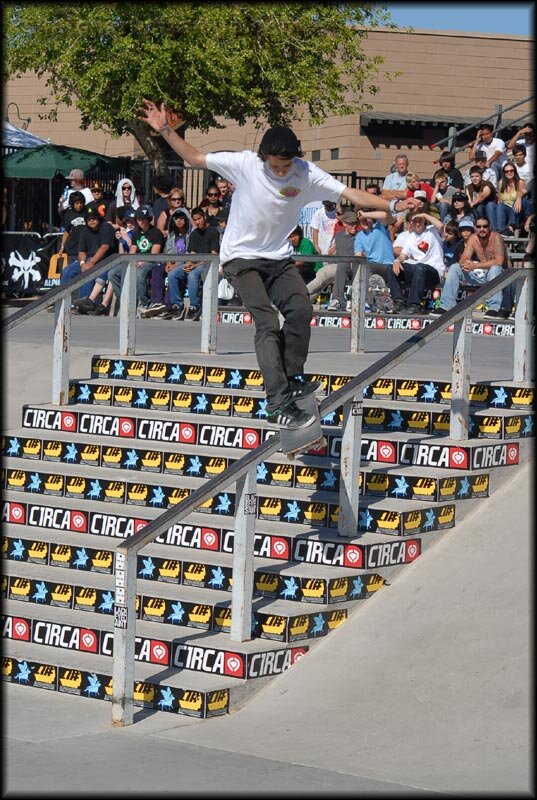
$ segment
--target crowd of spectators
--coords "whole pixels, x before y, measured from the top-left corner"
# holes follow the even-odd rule
[[[365,190],[390,200],[412,197],[421,202],[411,212],[391,213],[340,206],[330,200],[306,205],[289,239],[294,255],[319,256],[318,262],[294,260],[313,303],[331,288],[327,306],[332,312],[348,308],[345,297],[359,263],[367,264],[369,287],[367,309],[393,313],[443,313],[454,305],[461,284],[480,286],[513,265],[508,256],[505,239],[529,238],[526,255],[520,264],[533,260],[534,219],[535,211],[533,198],[535,126],[528,122],[507,143],[495,136],[492,126],[483,123],[470,147],[471,164],[464,173],[455,166],[455,154],[443,151],[430,178],[411,170],[408,155],[396,154],[393,167],[380,186],[370,181]],[[140,254],[136,263],[138,316],[177,320],[198,320],[201,315],[201,297],[210,262],[195,257],[204,253],[218,254],[233,197],[233,186],[222,177],[208,186],[204,198],[195,209],[186,208],[184,191],[166,175],[153,178],[153,204],[140,204],[134,184],[127,177],[118,181],[113,199],[107,203],[100,182],[86,187],[83,171],[73,169],[68,178],[70,185],[57,205],[62,216],[61,253],[68,258],[60,279],[62,284],[99,262],[103,257],[116,253]],[[82,287],[72,306],[80,313],[108,314],[113,298],[120,300],[123,270],[118,266],[102,277]],[[489,298],[485,311],[486,317],[511,316],[516,298],[512,289]],[[436,309],[425,301],[439,285],[443,289]],[[193,254],[193,259],[182,263],[166,260],[166,254]],[[326,255],[349,257],[337,264],[322,261]],[[163,255],[162,262],[143,261],[147,253]]]

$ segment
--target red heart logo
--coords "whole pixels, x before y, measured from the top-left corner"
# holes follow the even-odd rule
[[[225,653],[224,658],[224,670],[225,674],[232,675],[238,677],[243,676],[244,672],[244,661],[239,655],[230,653]]]
[[[192,425],[187,424],[183,424],[180,428],[180,441],[185,442],[195,442],[195,430]]]
[[[134,526],[135,532],[137,532],[143,528],[148,524],[148,520],[144,520],[136,519],[134,522]]]
[[[415,542],[406,542],[406,552],[407,560],[414,560],[419,554],[419,548]]]
[[[20,639],[29,640],[30,629],[28,623],[22,619],[18,618],[13,620],[13,628],[14,638]]]
[[[307,648],[293,648],[291,651],[291,662],[293,665],[299,661],[307,652]]]
[[[490,322],[483,325],[483,333],[487,335],[491,335],[492,334],[494,329],[492,324],[491,326]]]
[[[245,429],[243,433],[243,446],[252,449],[256,447],[259,443],[259,436],[258,432],[251,429]]]
[[[134,437],[134,424],[132,420],[128,418],[120,418],[120,435],[127,437]]]
[[[429,245],[427,241],[422,241],[417,244],[418,249],[424,253],[428,253]]]
[[[273,538],[271,542],[271,556],[279,558],[288,558],[289,553],[289,549],[288,544],[285,540],[281,539]]]
[[[24,522],[24,508],[17,504],[11,503],[9,506],[8,518],[10,522],[16,522],[14,523]]]
[[[150,648],[150,659],[152,663],[168,664],[168,657],[168,649],[166,645],[162,642],[152,640]]]
[[[80,649],[88,651],[96,652],[97,648],[97,640],[96,636],[93,631],[86,629],[81,629],[80,644]]]
[[[358,567],[361,568],[362,562],[362,554],[359,548],[352,546],[346,546],[344,554],[344,561],[346,566]]]
[[[380,329],[385,328],[385,320],[382,318],[376,318],[375,321],[375,327]]]
[[[310,327],[315,327],[318,325],[318,321],[317,317],[312,317],[311,321],[310,322]]]
[[[245,312],[243,316],[243,322],[246,324],[251,324],[252,320],[251,314],[249,312]]]
[[[351,326],[351,322],[350,318],[346,317],[345,316],[342,320],[342,328],[350,328]]]
[[[61,418],[61,429],[67,431],[76,431],[76,418],[73,414],[69,413],[62,413]]]
[[[71,514],[71,529],[78,531],[86,531],[87,528],[86,523],[86,517],[84,513],[79,511],[72,511]]]

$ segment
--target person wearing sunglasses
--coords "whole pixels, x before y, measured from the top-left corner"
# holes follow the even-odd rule
[[[474,286],[482,286],[501,274],[502,270],[509,267],[508,255],[503,238],[498,232],[492,231],[489,220],[484,216],[479,216],[475,222],[475,232],[469,236],[459,262],[454,263],[449,267],[441,293],[439,307],[430,313],[438,316],[456,305],[458,293],[461,282]],[[496,319],[504,316],[500,310],[502,305],[502,292],[498,291],[492,296],[488,298],[485,318]]]
[[[118,226],[115,224],[116,210],[123,207],[126,211],[129,207],[136,211],[139,206],[133,182],[127,178],[122,178],[117,182],[115,196],[108,206],[106,213],[105,220],[113,224],[117,231]]]
[[[502,168],[502,172],[498,187],[498,202],[496,211],[497,217],[497,229],[505,236],[515,236],[516,230],[522,230],[526,219],[535,210],[533,204],[527,197],[528,192],[525,181],[519,177],[515,164],[507,161]]]
[[[169,222],[172,215],[179,210],[185,214],[188,220],[188,229],[190,233],[192,226],[192,222],[190,213],[185,205],[184,194],[183,190],[179,187],[173,186],[166,198],[167,206],[158,215],[154,208],[156,223],[156,227],[160,230],[164,237],[168,237]]]
[[[218,222],[216,218],[219,214],[223,206],[221,199],[221,194],[216,184],[210,184],[206,193],[206,200],[205,198],[199,206],[203,209],[208,223],[218,228]]]

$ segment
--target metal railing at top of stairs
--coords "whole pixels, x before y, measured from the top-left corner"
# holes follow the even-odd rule
[[[321,402],[319,411],[323,417],[343,405],[338,533],[342,537],[355,536],[358,530],[360,461],[364,387],[407,359],[454,324],[450,421],[450,439],[461,441],[468,439],[469,401],[472,322],[471,310],[490,296],[516,280],[520,282],[518,299],[516,303],[513,381],[525,383],[531,382],[530,370],[533,365],[533,268],[526,267],[505,271],[390,352],[383,356]],[[222,473],[191,492],[188,497],[162,514],[116,548],[115,573],[112,724],[120,727],[133,723],[134,658],[136,615],[137,554],[145,545],[192,513],[219,491],[236,484],[232,597],[231,602],[231,640],[245,641],[251,638],[255,521],[257,498],[256,466],[280,448],[280,434],[276,430],[273,436],[235,462]],[[56,403],[65,404],[68,399],[68,359],[61,358],[69,349],[70,327],[70,305],[72,292],[91,279],[97,277],[116,264],[123,262],[125,271],[121,297],[120,339],[126,352],[132,352],[127,345],[134,347],[136,295],[136,255],[109,258],[8,318],[4,323],[4,330],[10,330],[55,301],[54,350],[55,389]],[[367,271],[359,267],[353,279],[351,301],[351,325],[363,332]],[[218,256],[198,255],[213,262],[204,285],[204,312],[208,328],[216,319]],[[185,261],[191,256],[169,256],[170,260]],[[163,261],[160,256],[147,256],[144,260]],[[315,257],[300,256],[300,260],[315,261]],[[344,257],[330,257],[331,262]]]

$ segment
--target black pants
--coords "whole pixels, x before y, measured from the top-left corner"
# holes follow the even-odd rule
[[[404,262],[402,266],[403,268],[397,276],[389,267],[387,277],[391,296],[394,302],[403,301],[403,297],[402,286],[408,287],[408,303],[412,305],[420,305],[427,289],[434,289],[440,282],[440,276],[437,270],[433,267],[427,264],[422,263],[416,264]]]
[[[311,330],[312,306],[307,293],[305,283],[294,263],[288,260],[278,261],[262,259],[234,259],[226,263],[223,268],[224,274],[240,295],[244,305],[251,314],[255,324],[255,346],[258,363],[264,379],[267,401],[267,411],[271,412],[282,407],[290,398],[288,379],[297,375],[302,375],[308,352]],[[278,315],[271,303],[279,310],[285,320],[281,329]]]

